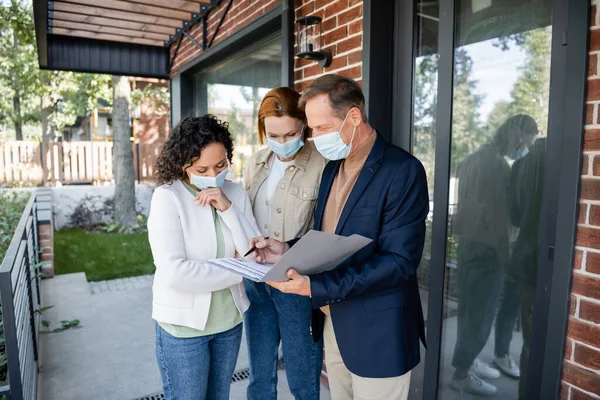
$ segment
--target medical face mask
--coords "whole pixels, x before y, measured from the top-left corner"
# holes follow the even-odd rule
[[[224,170],[220,172],[217,176],[213,177],[209,176],[201,176],[190,173],[190,183],[199,189],[202,190],[209,188],[221,188],[225,181],[227,175],[229,171],[229,167]]]
[[[345,144],[341,137],[340,132],[345,124],[349,113],[348,113],[345,118],[339,131],[337,131],[312,138],[319,153],[325,158],[329,160],[340,160],[346,158],[350,153],[352,146],[352,142],[356,131],[356,127],[354,127],[353,133],[349,144]]]
[[[520,159],[526,156],[529,152],[527,145],[522,147],[518,149],[516,149],[511,150],[507,153],[507,157],[515,161]]]
[[[268,144],[272,151],[283,159],[287,159],[293,156],[303,147],[304,143],[302,139],[302,132],[298,137],[294,138],[283,143],[280,143],[270,138],[267,138]]]

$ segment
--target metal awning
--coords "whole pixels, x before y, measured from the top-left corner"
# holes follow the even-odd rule
[[[33,0],[36,36],[40,68],[161,78],[168,78],[170,66],[169,51],[170,45],[181,35],[187,35],[186,31],[194,24],[204,19],[211,9],[219,4],[220,0],[66,0],[55,1]]]

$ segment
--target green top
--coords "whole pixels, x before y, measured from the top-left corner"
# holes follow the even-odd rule
[[[175,337],[182,338],[188,338],[211,335],[227,331],[239,325],[242,321],[242,317],[234,302],[232,293],[230,289],[225,289],[211,293],[211,301],[207,323],[204,330],[200,330],[189,327],[158,322],[161,327],[170,334]],[[211,207],[213,214],[217,244],[217,253],[216,258],[224,258],[224,239],[221,224],[217,213],[215,209]],[[196,190],[184,182],[184,184],[191,194],[195,196],[197,192]]]

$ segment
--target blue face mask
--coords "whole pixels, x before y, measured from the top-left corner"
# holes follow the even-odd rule
[[[287,159],[293,156],[303,147],[304,143],[302,139],[302,133],[298,137],[294,138],[283,143],[280,143],[270,138],[267,138],[268,144],[272,151],[283,159]]]
[[[323,157],[329,160],[340,160],[345,158],[350,154],[353,138],[357,128],[355,127],[349,144],[346,144],[342,139],[340,133],[344,125],[349,114],[347,114],[339,131],[332,132],[327,134],[311,138],[314,142],[317,149]]]
[[[522,147],[518,149],[516,149],[511,150],[507,153],[507,157],[515,161],[520,159],[526,156],[529,152],[527,145]]]
[[[222,171],[215,177],[207,176],[201,176],[190,173],[190,183],[200,190],[203,190],[209,188],[221,188],[225,181],[227,175],[229,171],[229,167]]]

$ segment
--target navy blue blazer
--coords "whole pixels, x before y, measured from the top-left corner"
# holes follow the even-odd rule
[[[429,203],[426,175],[421,162],[405,151],[388,143],[379,134],[374,145],[342,211],[335,233],[344,236],[359,234],[374,241],[331,271],[311,276],[311,286],[313,311],[312,326],[314,340],[321,340],[325,315],[318,308],[330,305],[332,322],[343,361],[351,372],[361,377],[384,378],[403,375],[414,368],[420,361],[420,338],[425,345],[424,322],[416,274],[423,252]],[[325,166],[320,187],[315,218],[315,229],[320,230],[326,202],[341,161],[332,161]]]

